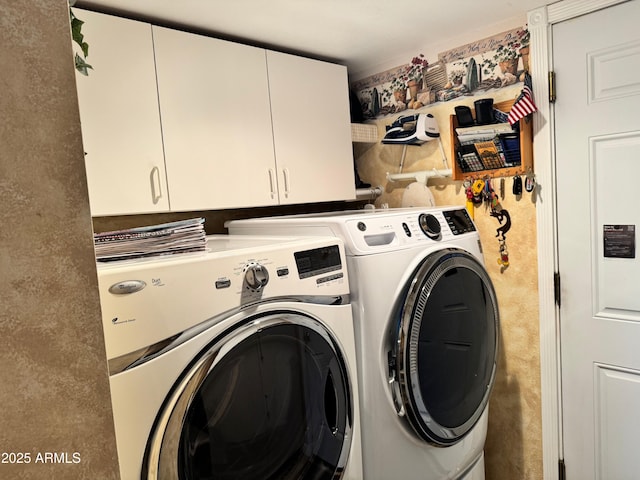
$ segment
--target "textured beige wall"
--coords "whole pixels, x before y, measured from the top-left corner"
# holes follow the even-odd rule
[[[501,317],[501,332],[500,355],[497,377],[490,404],[489,429],[485,452],[487,480],[536,480],[542,478],[541,401],[539,350],[535,196],[526,192],[518,199],[511,194],[512,178],[505,179],[506,193],[502,205],[511,214],[512,228],[505,236],[511,264],[502,274],[499,263],[499,245],[495,235],[499,224],[483,206],[475,208],[475,221],[481,237],[486,265],[497,292]],[[391,183],[386,181],[386,173],[398,173],[403,146],[377,144],[356,145],[357,165],[363,181],[383,187],[384,194],[374,202],[379,206],[384,203],[392,207],[401,207],[402,195],[410,181]],[[407,147],[403,172],[437,169],[443,168],[442,156],[436,140],[421,146]],[[449,116],[454,113],[454,106],[460,104],[471,105],[478,97],[468,97],[456,102],[438,103],[420,110],[434,115],[438,123],[444,148],[450,167],[452,161],[450,153]],[[437,205],[465,205],[465,197],[461,182],[437,178],[428,181]],[[492,97],[496,102],[514,98],[521,89],[519,85],[486,93],[481,97]],[[398,114],[376,121],[381,139],[387,125],[396,118]],[[497,179],[494,183],[497,192],[499,184]]]
[[[116,479],[118,474],[92,239],[69,30],[67,0],[36,0],[28,2],[0,0],[0,174],[0,330],[0,402],[2,406],[0,417],[0,479]],[[29,464],[25,455],[13,456],[8,453],[29,454]]]

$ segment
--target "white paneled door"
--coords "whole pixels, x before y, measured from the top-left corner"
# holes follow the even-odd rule
[[[560,326],[561,330],[563,441],[567,480],[622,480],[640,478],[640,458],[638,436],[640,429],[640,253],[637,248],[637,230],[640,226],[640,34],[640,1],[635,0],[553,25],[553,63],[557,78],[557,100],[555,110],[558,216],[558,258],[561,283]]]

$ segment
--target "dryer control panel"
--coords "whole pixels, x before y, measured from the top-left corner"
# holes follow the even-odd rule
[[[479,237],[472,220],[464,207],[450,206],[446,207],[420,207],[346,211],[237,220],[228,222],[227,226],[231,234],[256,235],[286,235],[333,236],[343,239],[347,255],[351,256],[385,252],[422,245],[434,245],[453,240],[458,244],[476,247]]]
[[[420,243],[430,244],[449,240],[462,235],[477,232],[475,227],[465,208],[413,210],[408,210],[399,209],[386,212],[382,211],[375,215],[360,215],[360,218],[349,219],[345,221],[346,232],[351,240],[348,244],[355,253],[365,253],[373,251],[382,251],[413,246]]]
[[[444,211],[442,213],[454,236],[470,232],[476,231],[475,226],[469,215],[469,214],[465,207],[464,209],[460,209]]]

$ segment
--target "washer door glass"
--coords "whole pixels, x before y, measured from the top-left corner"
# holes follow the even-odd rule
[[[420,437],[432,443],[443,446],[454,444],[471,430],[486,408],[494,381],[496,367],[499,324],[498,306],[493,286],[483,266],[470,253],[457,249],[445,249],[429,256],[416,271],[409,286],[405,302],[402,308],[393,357],[403,406],[409,423]]]
[[[160,444],[157,450],[157,468],[153,453],[149,462],[151,477],[157,473],[158,478],[251,480],[286,479],[338,479],[347,459],[351,440],[351,396],[344,360],[326,330],[315,320],[295,314],[279,314],[259,318],[245,324],[211,346],[188,372],[168,403],[165,424],[161,421],[154,436]]]

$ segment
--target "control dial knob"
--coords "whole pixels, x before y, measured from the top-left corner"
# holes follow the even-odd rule
[[[261,291],[264,286],[266,286],[269,280],[269,275],[266,267],[256,262],[251,262],[244,267],[244,282],[247,288],[255,292]]]
[[[434,240],[440,239],[441,234],[441,227],[440,223],[436,217],[431,214],[426,214],[424,213],[419,215],[418,221],[421,229],[425,235]]]

